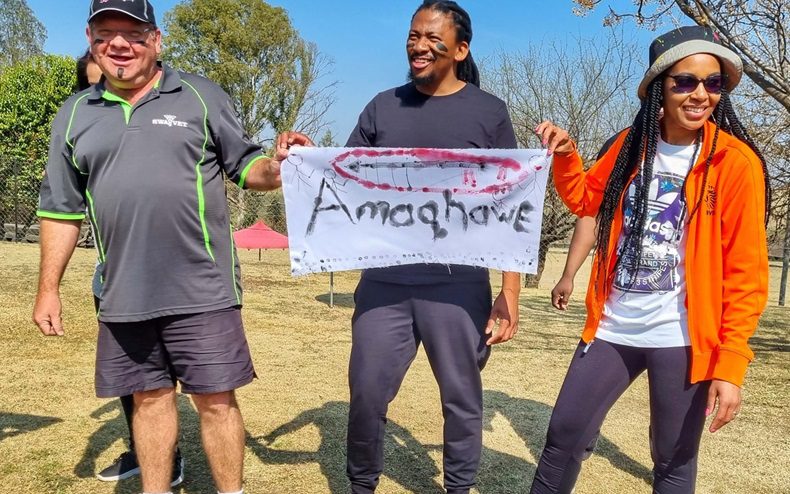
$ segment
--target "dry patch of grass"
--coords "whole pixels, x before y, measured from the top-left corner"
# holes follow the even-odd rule
[[[290,278],[287,252],[265,252],[260,263],[255,252],[241,252],[245,287],[244,318],[259,379],[239,392],[248,434],[245,474],[247,493],[347,493],[344,470],[347,399],[346,369],[350,343],[350,321],[358,272],[335,275],[336,307],[327,307],[329,275]],[[89,288],[95,253],[78,249],[64,279],[63,294],[67,337],[45,340],[29,322],[35,288],[38,251],[36,246],[1,244],[0,248],[1,296],[5,306],[0,349],[0,484],[10,491],[87,494],[140,492],[136,479],[109,485],[96,480],[93,474],[122,452],[125,427],[117,401],[95,399],[92,384],[96,328]],[[565,255],[552,252],[542,288],[523,292],[521,333],[514,342],[496,347],[484,375],[486,405],[483,460],[478,489],[483,494],[526,493],[543,443],[548,419],[583,321],[583,282],[579,282],[568,314],[552,310],[547,294],[559,274]],[[770,306],[752,345],[758,355],[748,375],[744,407],[738,421],[714,435],[704,434],[698,486],[699,493],[785,493],[790,482],[787,441],[790,373],[787,332],[790,311]],[[441,420],[437,387],[422,353],[408,374],[400,394],[391,407],[386,450],[386,471],[378,493],[441,493]],[[577,493],[649,493],[650,462],[647,434],[648,412],[646,380],[641,377],[614,407],[605,423],[597,454],[584,464]],[[187,398],[180,397],[181,445],[187,460],[186,481],[177,493],[215,493],[200,446],[196,413]]]

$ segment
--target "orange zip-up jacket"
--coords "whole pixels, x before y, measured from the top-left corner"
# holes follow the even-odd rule
[[[741,386],[749,363],[754,355],[748,344],[766,304],[768,288],[768,262],[765,223],[765,183],[761,162],[747,144],[720,129],[716,149],[712,159],[702,204],[687,224],[685,253],[688,324],[692,352],[690,382],[719,379]],[[607,181],[627,133],[623,131],[606,153],[588,171],[584,171],[581,158],[576,151],[566,155],[555,154],[553,161],[553,178],[559,195],[572,212],[579,216],[595,216],[601,203]],[[582,338],[587,343],[594,338],[612,285],[617,246],[623,222],[622,201],[613,219],[608,248],[609,265],[606,279],[596,280],[600,259],[595,256],[586,299],[587,317]],[[685,195],[689,211],[697,204],[701,190],[706,159],[711,151],[715,125],[707,121],[699,158],[689,174],[685,188]]]

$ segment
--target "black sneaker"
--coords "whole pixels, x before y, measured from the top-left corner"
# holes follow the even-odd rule
[[[131,451],[126,451],[119,456],[112,464],[97,474],[97,478],[102,481],[116,481],[125,479],[131,477],[140,473],[140,468],[138,464],[135,452]]]
[[[181,454],[180,449],[177,449],[176,452],[173,469],[172,476],[171,486],[174,487],[182,483],[184,478],[184,460]]]

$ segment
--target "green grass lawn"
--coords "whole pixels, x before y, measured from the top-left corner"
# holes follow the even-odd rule
[[[327,307],[329,275],[291,278],[286,251],[265,252],[259,263],[256,252],[240,252],[245,289],[244,319],[259,379],[238,392],[248,434],[245,469],[245,493],[345,494],[345,436],[348,392],[346,379],[353,292],[359,273],[337,273],[335,307]],[[115,484],[97,481],[94,474],[123,452],[126,429],[117,400],[100,400],[94,397],[93,382],[96,325],[89,285],[96,253],[78,248],[62,284],[66,338],[43,338],[30,321],[37,277],[38,246],[0,244],[0,296],[5,306],[0,347],[0,483],[7,492],[54,493],[138,493],[141,487],[135,478]],[[484,451],[478,487],[482,494],[526,493],[542,447],[549,416],[582,325],[585,272],[580,273],[569,311],[563,314],[551,308],[548,295],[564,263],[564,253],[551,252],[541,288],[523,291],[520,331],[515,341],[496,347],[484,373],[485,405]],[[715,434],[703,434],[697,493],[745,494],[790,492],[788,440],[790,364],[787,330],[790,310],[776,307],[778,268],[773,267],[771,301],[752,344],[756,354],[744,387],[744,405],[738,420]],[[441,492],[441,417],[437,388],[423,353],[419,354],[391,408],[387,433],[385,474],[378,492],[431,494]],[[651,467],[647,435],[648,409],[646,379],[642,376],[622,397],[607,417],[596,454],[584,464],[577,488],[577,494],[648,493]],[[187,398],[180,395],[181,444],[186,460],[186,480],[175,492],[194,494],[215,492],[200,445],[196,413]]]

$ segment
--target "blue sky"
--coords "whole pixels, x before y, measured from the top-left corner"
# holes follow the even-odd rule
[[[325,80],[339,82],[336,92],[336,101],[328,116],[335,139],[342,144],[354,126],[358,115],[368,101],[380,91],[404,83],[406,74],[405,40],[411,15],[419,4],[419,0],[370,0],[366,1],[270,0],[270,4],[284,7],[303,38],[317,44],[321,52],[335,62]],[[483,59],[499,51],[517,51],[532,43],[581,37],[606,36],[602,21],[607,9],[604,4],[588,17],[580,18],[572,14],[573,2],[569,0],[459,0],[460,4],[470,13],[474,31],[472,51],[476,59]],[[89,0],[70,0],[63,2],[48,0],[27,0],[37,17],[44,23],[48,33],[45,52],[77,56],[85,50],[84,30]],[[632,23],[625,23],[626,36],[635,36],[642,48],[638,56],[647,59],[647,46],[656,33],[635,28]],[[152,0],[159,21],[179,0]],[[627,9],[631,2],[626,0],[614,0],[607,3]],[[73,8],[65,9],[66,2]]]

